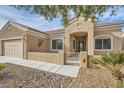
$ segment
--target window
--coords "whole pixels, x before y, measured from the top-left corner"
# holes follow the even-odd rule
[[[52,49],[56,49],[56,40],[52,40]]]
[[[108,39],[103,39],[103,49],[111,49],[111,38],[106,38]]]
[[[76,42],[77,41],[73,40],[73,49],[77,49],[76,48],[75,45],[76,47]]]
[[[95,39],[95,49],[102,49],[102,39]]]
[[[52,42],[52,49],[55,50],[62,50],[63,48],[63,44],[62,39],[53,39]]]
[[[112,43],[111,38],[110,36],[102,36],[95,38],[95,49],[98,50],[111,50]]]

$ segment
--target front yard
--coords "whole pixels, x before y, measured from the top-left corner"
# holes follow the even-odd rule
[[[61,75],[55,74],[52,73],[39,70],[25,67],[11,64],[6,64],[6,68],[0,72],[0,87],[5,87],[5,88],[9,87],[10,88],[24,87],[29,88],[27,87],[44,88],[44,87],[47,88],[53,87],[58,88],[65,87],[63,88],[72,87],[77,87],[75,88],[83,87],[85,88],[90,87],[94,88],[95,87],[112,87],[114,86],[116,82],[114,78],[109,71],[106,71],[102,69],[98,68],[99,69],[92,68],[84,69],[80,69],[79,73],[77,78],[74,78]]]
[[[54,87],[59,88],[64,87],[68,87],[72,81],[73,79],[73,78],[65,76],[60,75],[47,72],[35,69],[25,67],[11,64],[6,64],[6,68],[0,72],[0,87],[11,88],[19,87],[23,87],[27,88],[32,87],[39,88],[39,87],[43,88],[41,87],[47,88]]]
[[[75,88],[107,88],[116,87],[116,81],[113,75],[111,75],[110,71],[104,70],[106,69],[98,68],[89,68],[85,69],[80,69],[78,76],[75,81],[73,81],[70,87]]]

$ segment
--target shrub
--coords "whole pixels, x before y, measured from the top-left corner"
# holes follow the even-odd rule
[[[115,77],[117,77],[117,78],[119,82],[118,84],[121,84],[120,81],[123,82],[124,74],[123,76],[124,66],[124,53],[110,53],[108,54],[107,54],[103,56],[100,58],[95,58],[91,61],[95,64],[102,64],[100,65],[104,66],[110,70]]]
[[[0,71],[5,68],[5,64],[1,64],[0,62]]]

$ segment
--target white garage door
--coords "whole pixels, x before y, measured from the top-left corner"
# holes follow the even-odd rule
[[[23,58],[23,45],[21,39],[17,39],[13,40],[9,40],[3,41],[3,50],[4,56],[8,56],[15,57]]]

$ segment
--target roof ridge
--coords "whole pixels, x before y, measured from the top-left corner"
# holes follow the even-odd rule
[[[6,25],[10,23],[11,24],[12,23],[16,25],[20,25],[24,27],[26,27],[31,30],[34,31],[48,35],[48,34],[42,31],[36,29],[23,24],[10,20],[9,20],[4,27],[6,27]]]

